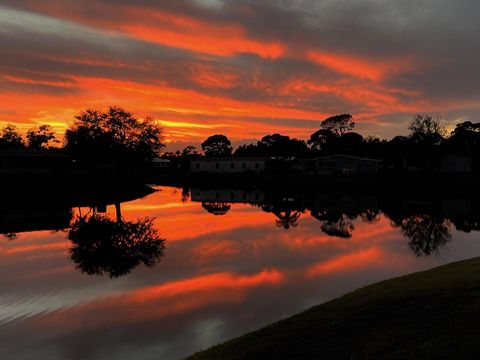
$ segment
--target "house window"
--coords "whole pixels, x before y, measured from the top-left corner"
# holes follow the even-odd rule
[[[220,168],[220,164],[218,163],[215,164],[216,169],[219,169]]]
[[[230,165],[231,169],[234,169],[235,167],[235,163],[231,163]]]

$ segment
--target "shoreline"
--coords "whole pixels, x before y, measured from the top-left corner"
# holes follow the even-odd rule
[[[293,316],[190,356],[188,360],[218,359],[230,360],[272,358],[277,359],[405,359],[476,358],[479,349],[480,325],[480,258],[477,257],[384,281],[364,287]]]

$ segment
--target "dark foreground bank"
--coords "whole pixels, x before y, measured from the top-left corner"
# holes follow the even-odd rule
[[[368,286],[279,322],[194,355],[188,359],[344,359],[476,359],[480,348],[480,258],[474,258]]]

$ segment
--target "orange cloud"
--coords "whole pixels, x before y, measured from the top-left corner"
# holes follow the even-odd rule
[[[366,79],[374,82],[378,82],[390,75],[413,70],[418,66],[412,60],[406,59],[366,59],[350,55],[338,54],[322,51],[307,51],[307,57],[312,61],[317,64],[324,66],[340,73],[349,75],[363,79]]]
[[[127,35],[131,37],[170,47],[178,48],[211,55],[226,56],[244,53],[251,53],[267,59],[274,59],[283,55],[286,50],[284,45],[278,41],[262,41],[248,37],[246,29],[239,24],[216,21],[208,21],[175,12],[137,6],[109,5],[95,4],[94,9],[98,14],[102,14],[106,16],[87,17],[67,5],[49,6],[47,3],[33,6],[38,10],[50,15],[107,30]]]
[[[155,285],[98,298],[88,303],[63,309],[37,318],[33,321],[38,325],[43,323],[63,327],[77,324],[80,320],[88,326],[93,326],[98,323],[129,323],[133,320],[138,321],[144,319],[159,319],[163,317],[176,315],[214,304],[238,303],[243,301],[247,295],[249,289],[265,286],[278,286],[284,282],[284,276],[279,270],[271,269],[248,275],[240,275],[229,272],[217,273],[168,282],[160,285]],[[121,316],[111,315],[117,313],[103,310],[107,308],[110,309],[114,308],[121,311]],[[144,311],[135,311],[140,305]],[[65,311],[68,311],[69,317],[64,316]]]
[[[383,251],[376,247],[371,247],[371,248],[344,255],[337,256],[332,259],[313,265],[307,269],[307,276],[314,277],[331,273],[336,273],[352,271],[360,268],[367,267],[373,264],[383,263],[386,256]]]
[[[8,255],[12,255],[22,253],[30,253],[40,251],[63,250],[68,250],[71,246],[71,242],[57,242],[59,243],[41,244],[23,245],[14,247],[3,251],[0,248],[0,254],[4,256]]]
[[[227,289],[230,288],[249,288],[264,285],[275,285],[279,284],[284,280],[284,276],[277,270],[273,269],[271,270],[264,270],[258,273],[251,275],[237,275],[230,273],[217,273],[194,278],[176,281],[164,284],[141,289],[133,291],[125,296],[122,296],[121,301],[127,303],[141,303],[157,299],[189,294],[201,291],[203,292],[221,288]]]

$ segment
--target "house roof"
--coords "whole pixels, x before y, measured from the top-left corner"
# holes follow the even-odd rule
[[[244,161],[265,161],[269,159],[265,157],[203,157],[201,158],[197,158],[190,160],[193,161],[214,162],[224,161],[229,162],[235,161],[239,162]]]
[[[157,163],[168,163],[172,162],[168,159],[159,158],[156,158],[152,159],[152,162]]]
[[[363,161],[378,162],[382,162],[382,160],[368,158],[362,157],[358,157],[349,155],[337,154],[333,154],[335,155],[331,155],[309,159],[305,159],[302,161],[308,161],[315,160],[313,161],[321,160],[325,160],[339,158],[349,159],[354,160]]]

